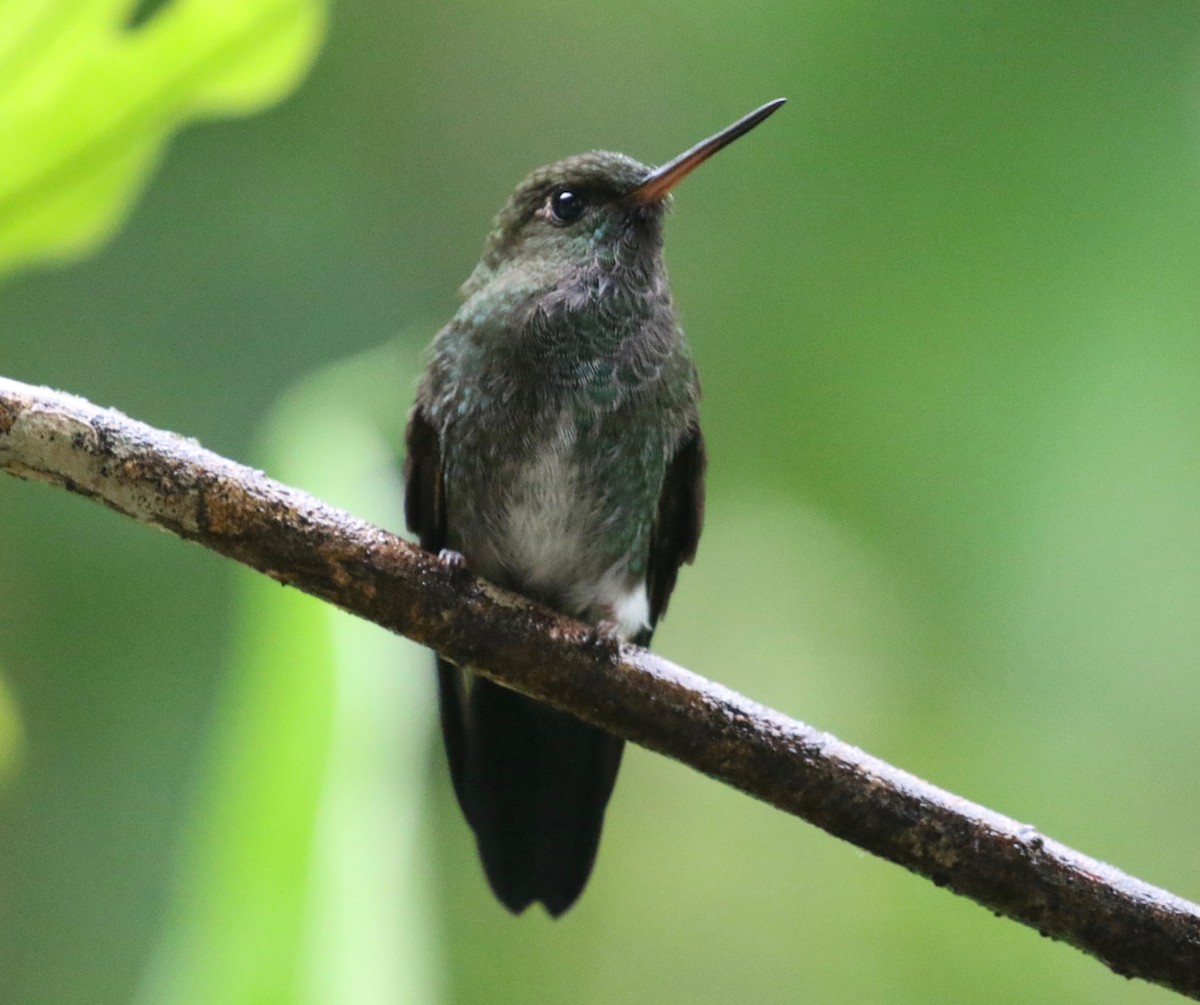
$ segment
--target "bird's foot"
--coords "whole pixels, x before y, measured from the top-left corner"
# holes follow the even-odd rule
[[[438,564],[444,569],[457,571],[467,569],[467,558],[460,552],[448,548],[444,548],[439,551],[437,558]]]
[[[623,640],[618,622],[614,619],[605,618],[593,625],[588,634],[587,642],[589,646],[595,649],[602,655],[612,660],[618,658],[620,646]]]

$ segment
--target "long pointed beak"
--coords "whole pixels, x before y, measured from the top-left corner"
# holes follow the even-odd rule
[[[627,197],[640,205],[661,201],[689,173],[717,152],[758,125],[785,103],[786,99],[780,98],[767,103],[653,171]]]

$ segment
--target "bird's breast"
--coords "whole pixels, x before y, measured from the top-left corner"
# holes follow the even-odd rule
[[[452,505],[459,515],[451,520],[460,530],[460,548],[479,573],[578,617],[615,620],[627,637],[646,627],[649,615],[643,576],[630,572],[638,545],[622,532],[623,512],[617,504],[621,496],[605,489],[604,479],[585,460],[594,444],[582,444],[573,412],[569,409],[542,427],[542,433],[479,473],[479,477],[461,484]]]
[[[576,440],[574,423],[560,420],[551,434],[529,456],[508,466],[502,493],[498,532],[506,564],[534,589],[562,589],[590,572],[590,547],[597,523],[602,520],[601,503],[587,482],[574,455]]]

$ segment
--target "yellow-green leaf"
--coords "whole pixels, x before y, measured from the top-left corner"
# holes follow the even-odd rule
[[[31,263],[81,256],[109,236],[124,216],[173,132],[194,119],[250,113],[280,99],[294,87],[311,62],[323,32],[323,0],[175,0],[132,29],[126,25],[136,4],[128,0],[0,0],[0,189],[0,273]]]
[[[137,1000],[148,1005],[307,1005],[332,1001],[371,1005],[437,1000],[436,940],[427,846],[420,841],[430,731],[435,720],[430,655],[419,646],[256,574],[244,573],[240,594],[241,629],[226,694],[219,710],[205,780],[184,840],[166,923]],[[402,493],[394,445],[377,416],[389,411],[394,386],[412,382],[411,362],[390,349],[370,353],[316,374],[287,395],[271,414],[265,438],[268,471],[385,525],[398,526]]]

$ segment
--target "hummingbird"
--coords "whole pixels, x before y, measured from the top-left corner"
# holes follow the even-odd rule
[[[469,567],[484,578],[592,625],[597,642],[648,645],[675,585],[679,567],[695,557],[703,517],[705,448],[698,421],[698,375],[675,311],[662,256],[664,218],[673,188],[693,169],[776,111],[785,101],[777,98],[654,170],[620,153],[592,151],[539,168],[522,180],[492,224],[480,262],[460,290],[463,303],[434,340],[406,430],[405,511],[408,528],[446,567]],[[487,880],[500,902],[516,915],[537,901],[555,918],[576,902],[591,873],[624,742],[614,735],[437,658],[441,726],[454,793],[474,836]]]

